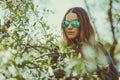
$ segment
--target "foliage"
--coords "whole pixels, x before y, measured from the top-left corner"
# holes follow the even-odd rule
[[[0,25],[0,72],[0,76],[2,80],[53,80],[58,80],[56,79],[62,80],[72,78],[82,78],[85,76],[91,80],[99,80],[97,75],[96,74],[96,68],[98,64],[96,63],[99,63],[100,70],[102,69],[106,69],[108,65],[109,64],[103,64],[102,62],[105,62],[104,58],[103,61],[101,62],[92,62],[94,61],[98,61],[100,60],[96,60],[96,58],[95,51],[91,48],[89,46],[85,46],[85,50],[86,56],[87,54],[91,54],[95,55],[93,56],[95,60],[91,61],[89,60],[91,56],[87,56],[84,58],[81,57],[81,55],[77,56],[73,54],[75,54],[74,50],[71,50],[71,47],[66,47],[64,44],[60,43],[60,45],[57,39],[58,36],[48,33],[50,26],[46,24],[46,21],[45,21],[43,16],[39,16],[38,14],[39,14],[32,1],[33,0],[2,0],[4,1],[0,1],[0,5],[3,7],[3,11],[7,14],[4,15],[4,25]],[[89,66],[88,65],[87,61],[90,61]],[[101,56],[100,58],[104,56],[102,55],[98,55]],[[33,16],[35,17],[33,19],[32,15]]]

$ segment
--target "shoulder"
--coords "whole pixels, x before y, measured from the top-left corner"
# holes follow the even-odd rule
[[[96,44],[98,48],[104,52],[104,53],[108,53],[107,49],[105,47],[101,42],[97,42]]]
[[[106,57],[108,61],[108,63],[109,63],[113,62],[111,57],[109,53],[105,47],[101,42],[98,42],[97,45],[99,49],[103,52]]]

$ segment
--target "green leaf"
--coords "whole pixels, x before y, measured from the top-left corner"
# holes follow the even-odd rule
[[[31,3],[31,8],[34,12],[34,5],[35,4]]]
[[[15,76],[16,79],[14,80],[27,80],[20,74],[19,74]]]
[[[34,27],[36,25],[36,21],[33,25]]]
[[[21,0],[23,2],[26,0]]]

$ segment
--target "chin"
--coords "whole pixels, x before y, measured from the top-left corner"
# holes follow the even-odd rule
[[[74,39],[76,38],[74,37],[68,37],[68,38],[73,40]]]

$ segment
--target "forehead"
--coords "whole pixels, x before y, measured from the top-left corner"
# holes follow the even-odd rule
[[[73,20],[78,19],[77,14],[75,13],[68,13],[66,16],[66,20],[70,21]]]

